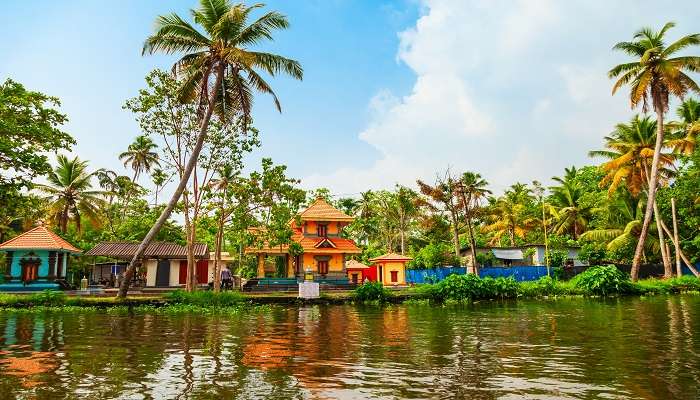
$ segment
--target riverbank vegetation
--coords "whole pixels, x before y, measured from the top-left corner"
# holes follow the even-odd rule
[[[539,182],[515,182],[501,194],[490,188],[486,178],[476,171],[442,171],[434,181],[421,179],[387,190],[367,190],[354,197],[336,196],[324,187],[305,192],[283,166],[265,158],[257,170],[245,164],[246,157],[263,142],[252,118],[252,92],[269,94],[279,109],[280,101],[258,71],[301,79],[304,72],[298,62],[278,55],[248,51],[248,47],[273,39],[273,32],[289,27],[286,17],[274,11],[265,11],[255,19],[249,19],[260,7],[236,6],[224,0],[201,1],[194,23],[204,33],[193,36],[196,27],[174,15],[159,17],[156,32],[145,41],[144,53],[183,54],[173,73],[155,70],[145,77],[145,87],[124,103],[141,128],[132,144],[114,154],[125,170],[96,169],[79,157],[57,156],[52,165],[45,152],[68,152],[76,142],[61,128],[68,117],[59,112],[57,98],[28,90],[10,79],[0,86],[0,147],[4,151],[0,166],[0,242],[42,222],[53,226],[61,236],[86,251],[102,240],[167,241],[188,245],[187,290],[194,290],[194,242],[206,242],[219,260],[224,250],[236,256],[231,269],[239,276],[254,277],[257,264],[244,251],[246,246],[290,244],[291,236],[289,222],[300,209],[320,196],[356,219],[343,231],[362,248],[361,262],[390,251],[413,256],[410,268],[465,265],[484,266],[495,262],[491,253],[477,253],[477,247],[547,243],[546,264],[555,269],[567,262],[566,248],[580,246],[579,259],[592,265],[633,264],[632,281],[637,279],[639,263],[664,264],[664,277],[680,276],[679,263],[691,265],[700,261],[700,149],[696,146],[700,123],[700,102],[686,95],[700,90],[688,73],[699,70],[700,58],[692,55],[700,43],[700,34],[689,35],[663,46],[673,24],[667,24],[658,32],[645,28],[614,47],[633,57],[630,62],[613,67],[609,73],[616,90],[631,84],[631,106],[642,105],[642,113],[612,126],[600,149],[590,151],[594,164],[567,168],[547,187]],[[432,289],[436,298],[455,296],[505,298],[546,291],[576,294],[582,288],[567,282],[545,280],[514,285],[510,280],[468,278],[453,278]],[[88,273],[88,261],[78,257],[69,265],[75,281]],[[580,280],[586,292],[606,294],[610,288]],[[164,205],[159,196],[167,186],[173,197]],[[663,80],[654,72],[663,65],[670,65]],[[360,297],[384,296],[368,288]],[[222,53],[212,43],[224,43],[228,50]],[[215,95],[222,82],[227,83],[220,96]],[[47,184],[33,183],[42,176]],[[241,55],[222,58],[223,53]],[[692,54],[675,56],[681,50]]]

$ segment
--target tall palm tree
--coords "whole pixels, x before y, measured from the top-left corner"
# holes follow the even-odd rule
[[[476,256],[476,245],[473,226],[475,218],[481,202],[487,195],[491,194],[491,191],[487,189],[488,183],[480,174],[472,172],[464,172],[458,182],[458,191],[465,217],[469,235],[469,240],[472,263],[474,269],[474,273],[478,274],[479,265]]]
[[[157,208],[158,204],[158,197],[159,193],[163,188],[163,186],[169,182],[170,176],[165,173],[162,169],[157,168],[152,172],[151,178],[153,182],[156,187],[154,193],[155,195],[154,204]]]
[[[219,194],[219,210],[218,223],[215,244],[214,288],[214,292],[219,292],[221,283],[220,276],[221,255],[223,244],[223,238],[224,228],[228,212],[227,207],[228,189],[233,184],[237,177],[237,173],[231,165],[226,165],[217,172],[217,178],[211,180],[210,183],[212,189]]]
[[[149,137],[142,135],[136,137],[133,143],[129,145],[127,151],[123,152],[119,155],[119,159],[123,162],[125,167],[130,167],[134,172],[132,180],[135,184],[142,172],[150,172],[153,167],[160,165],[158,153],[156,152],[157,146]]]
[[[673,147],[675,152],[685,155],[691,155],[697,147],[698,134],[700,134],[700,102],[692,98],[684,101],[677,109],[677,116],[679,120],[669,124],[671,128],[676,130],[675,134],[668,140],[669,145]]]
[[[302,80],[303,70],[299,62],[275,54],[251,50],[252,46],[272,40],[274,31],[287,28],[289,24],[285,16],[275,11],[267,12],[249,24],[250,13],[263,4],[248,6],[241,4],[232,5],[226,0],[200,0],[200,7],[191,11],[194,22],[199,25],[199,29],[175,14],[157,17],[155,34],[147,38],[143,50],[144,54],[164,53],[169,54],[183,54],[173,67],[173,72],[181,82],[179,96],[183,102],[193,102],[197,104],[201,119],[199,132],[191,154],[172,197],[154,225],[141,242],[126,271],[124,280],[119,292],[119,297],[125,297],[136,266],[148,245],[166,222],[181,196],[196,164],[205,141],[210,120],[214,112],[224,124],[235,118],[242,118],[247,124],[251,116],[254,91],[271,94],[278,110],[281,110],[280,102],[271,87],[257,72],[261,70],[273,76],[283,73]]]
[[[697,72],[700,68],[700,56],[676,56],[678,52],[691,46],[700,45],[700,34],[687,35],[667,46],[665,42],[665,34],[676,24],[668,22],[658,33],[649,28],[644,28],[634,34],[633,41],[616,43],[613,49],[622,51],[633,57],[634,61],[618,65],[611,69],[608,74],[610,78],[617,78],[612,90],[613,94],[624,85],[630,85],[630,101],[632,108],[636,108],[641,102],[644,113],[648,110],[649,99],[658,119],[657,132],[649,180],[648,197],[642,226],[631,269],[631,279],[637,281],[640,262],[655,202],[659,165],[664,138],[664,115],[667,110],[671,94],[682,99],[688,91],[700,92],[700,87],[684,72]]]
[[[92,190],[91,178],[96,174],[87,171],[87,161],[80,161],[77,156],[71,160],[63,155],[57,155],[57,166],[48,175],[47,179],[49,184],[37,184],[36,188],[42,192],[48,194],[50,218],[56,223],[61,232],[67,232],[68,224],[71,219],[75,224],[77,231],[81,232],[81,217],[86,217],[94,224],[99,224],[99,208],[103,202],[101,191]]]

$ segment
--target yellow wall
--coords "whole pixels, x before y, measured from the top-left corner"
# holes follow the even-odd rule
[[[318,222],[314,221],[306,221],[306,235],[317,235]],[[338,222],[327,222],[322,224],[327,224],[327,234],[332,235],[337,235],[339,232]]]
[[[342,254],[327,254],[331,257],[329,261],[329,272],[341,272],[343,269],[343,258]],[[314,259],[314,256],[319,254],[307,253],[303,253],[303,271],[306,271],[307,267],[310,267],[312,271],[316,273],[318,272],[317,263],[316,259]]]
[[[379,264],[382,266],[382,282],[384,286],[402,285],[406,285],[405,276],[405,263],[401,262],[394,262],[390,261]],[[391,271],[397,271],[397,282],[391,282]]]

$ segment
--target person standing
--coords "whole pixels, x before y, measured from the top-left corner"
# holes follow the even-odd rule
[[[226,265],[222,269],[220,275],[222,288],[227,289],[232,289],[232,276],[231,272]]]

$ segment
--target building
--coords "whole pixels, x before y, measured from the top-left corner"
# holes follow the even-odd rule
[[[246,254],[257,254],[257,278],[272,277],[294,279],[303,279],[305,272],[313,273],[315,279],[326,280],[347,280],[346,259],[349,255],[362,253],[353,240],[342,237],[342,229],[355,219],[335,208],[323,199],[319,198],[290,222],[293,233],[291,241],[299,245],[294,247],[301,250],[301,254],[290,254],[290,245],[272,246],[267,245],[246,248]],[[281,274],[276,265],[267,261],[268,256],[275,256],[281,259],[284,270]]]
[[[373,263],[377,270],[377,279],[385,286],[401,286],[406,285],[406,264],[413,259],[412,258],[394,253],[390,253],[368,260]]]
[[[353,284],[361,284],[366,281],[377,281],[377,274],[375,266],[368,266],[358,261],[354,260],[349,260],[345,263],[348,280]]]
[[[186,284],[187,270],[187,247],[178,244],[169,242],[154,242],[149,245],[144,253],[141,271],[135,278],[134,284],[147,287],[173,288],[182,287]],[[137,242],[120,242],[101,242],[84,254],[88,256],[109,258],[115,261],[109,262],[94,263],[90,279],[91,283],[102,284],[106,286],[113,286],[117,284],[117,276],[124,271],[128,263],[133,257],[139,245]],[[196,265],[195,271],[198,284],[207,285],[213,281],[214,261],[208,250],[208,245],[201,243],[194,243],[194,254]],[[226,263],[226,257],[222,257],[222,261]]]
[[[4,283],[0,285],[0,291],[38,291],[48,289],[59,289],[67,287],[65,280],[70,260],[70,256],[80,254],[81,251],[44,226],[39,226],[1,244],[0,250],[6,253],[6,263]]]
[[[513,266],[541,266],[545,265],[545,250],[546,248],[544,244],[528,244],[528,245],[509,247],[480,247],[476,248],[477,254],[484,254],[490,261],[490,265],[483,266],[500,266],[504,267]],[[588,263],[578,259],[579,246],[569,246],[564,249],[567,253],[567,260],[564,264],[575,266],[584,266]],[[461,248],[461,256],[467,258],[467,264],[471,267],[471,250],[469,247]]]

